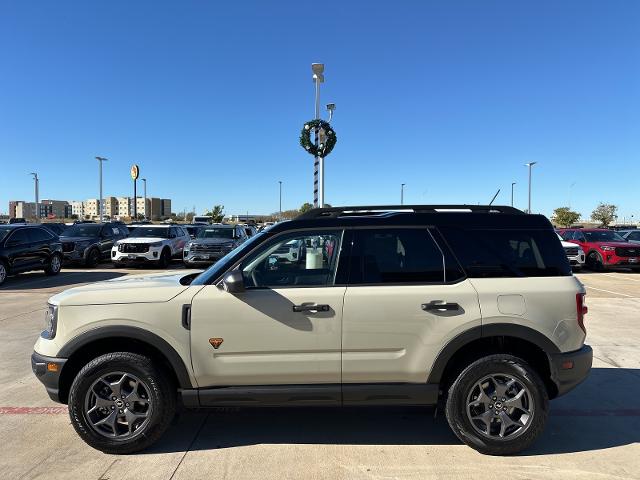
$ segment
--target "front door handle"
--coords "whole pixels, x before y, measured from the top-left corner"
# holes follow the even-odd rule
[[[326,304],[315,304],[307,303],[309,304],[295,305],[292,306],[293,312],[326,312],[330,311],[330,306]]]
[[[431,302],[429,303],[422,304],[422,310],[427,311],[454,311],[460,309],[460,305],[457,303],[437,303]]]

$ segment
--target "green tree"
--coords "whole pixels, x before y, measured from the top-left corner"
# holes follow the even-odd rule
[[[591,215],[592,220],[600,222],[601,225],[606,227],[617,218],[617,206],[612,204],[606,204],[601,202],[594,210]]]
[[[207,211],[206,214],[212,217],[212,222],[215,223],[221,223],[224,218],[224,206],[222,205],[215,205],[211,211]]]
[[[306,202],[300,207],[299,212],[300,213],[304,213],[314,208],[313,205],[307,202]]]
[[[554,210],[551,220],[557,225],[564,227],[569,227],[578,221],[580,217],[580,213],[570,210],[570,207],[559,207]]]

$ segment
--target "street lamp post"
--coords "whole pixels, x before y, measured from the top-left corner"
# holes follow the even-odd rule
[[[278,181],[279,185],[279,220],[282,220],[282,181]]]
[[[400,205],[403,205],[404,203],[404,186],[407,184],[403,183],[401,185],[401,192]]]
[[[322,157],[316,156],[314,160],[314,207],[322,207],[324,203],[323,178],[323,170],[324,162]],[[316,120],[320,119],[320,83],[324,83],[324,64],[318,63],[312,63],[313,80],[315,85],[315,118]],[[320,133],[317,127],[314,132],[315,134],[315,145],[317,150]]]
[[[143,183],[144,203],[144,219],[147,220],[148,220],[147,215],[147,207],[146,209],[147,203],[147,182],[146,178],[142,178]]]
[[[35,172],[31,172],[30,175],[32,175],[34,180],[35,196],[35,217],[38,218],[40,217],[39,206],[39,181],[38,174]]]
[[[532,167],[538,162],[530,162],[523,165],[528,166],[528,214],[532,214],[531,207],[531,197],[532,175]]]
[[[516,184],[516,182],[512,182],[511,187],[511,205],[513,208],[514,204],[514,187]]]
[[[99,163],[99,205],[98,214],[100,222],[104,221],[103,220],[103,192],[102,169],[102,162],[109,160],[106,158],[97,156],[95,157]]]

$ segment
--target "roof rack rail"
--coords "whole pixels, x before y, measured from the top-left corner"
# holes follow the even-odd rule
[[[376,214],[378,215],[406,211],[412,211],[416,213],[460,212],[488,213],[516,214],[520,215],[525,213],[513,207],[507,206],[477,205],[376,205],[374,206],[349,206],[317,208],[312,209],[296,217],[296,220],[305,219],[334,218],[346,215],[351,216]]]

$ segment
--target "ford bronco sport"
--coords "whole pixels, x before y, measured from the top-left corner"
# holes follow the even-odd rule
[[[461,441],[486,454],[511,454],[529,447],[543,430],[551,399],[570,391],[587,376],[592,362],[592,349],[584,343],[585,287],[575,278],[551,223],[541,215],[526,215],[512,207],[482,206],[389,206],[315,209],[252,238],[204,272],[184,271],[122,278],[70,289],[49,299],[45,328],[35,345],[31,366],[53,399],[67,404],[74,429],[89,445],[108,453],[132,453],[157,442],[172,420],[178,400],[187,407],[325,405],[443,405],[449,425]],[[302,246],[297,258],[276,254],[294,240]]]

